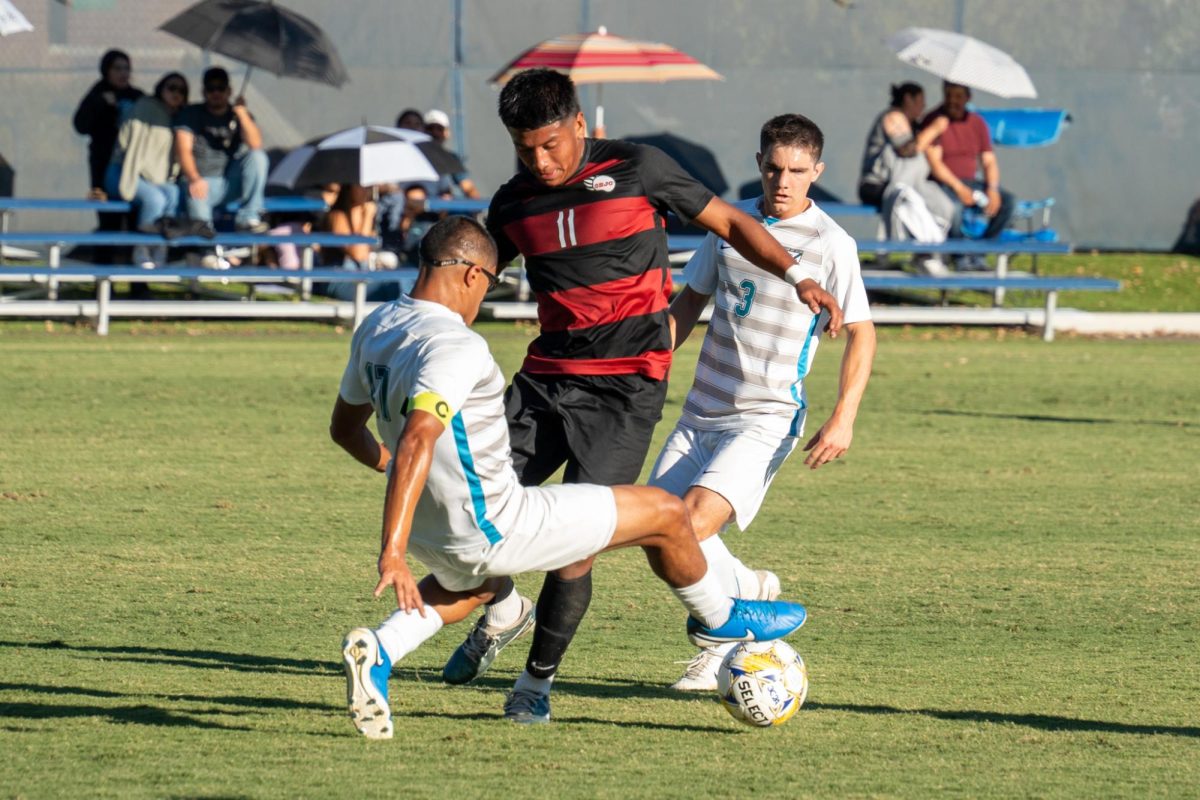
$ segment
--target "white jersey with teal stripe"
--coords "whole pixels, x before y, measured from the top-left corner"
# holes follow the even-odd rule
[[[380,437],[393,453],[411,407],[433,412],[448,427],[436,442],[430,473],[416,509],[410,540],[447,551],[474,549],[499,542],[519,519],[524,496],[513,468],[503,404],[504,379],[483,338],[471,330],[459,315],[437,303],[403,297],[372,312],[354,334],[350,357],[339,392],[348,404],[373,404]]]
[[[793,435],[801,433],[807,403],[804,384],[829,315],[814,315],[797,297],[793,286],[753,265],[725,241],[710,233],[687,265],[683,278],[691,290],[714,297],[715,308],[705,337],[694,380],[684,406],[680,422],[699,429],[716,430],[755,428]],[[759,199],[740,202],[736,206],[761,222],[813,279],[834,296],[843,310],[845,324],[871,319],[862,279],[854,240],[813,202],[803,213],[787,219],[763,218]]]

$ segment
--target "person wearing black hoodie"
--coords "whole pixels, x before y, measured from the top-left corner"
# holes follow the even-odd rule
[[[138,99],[145,94],[142,90],[131,85],[131,62],[127,53],[118,49],[110,49],[102,57],[99,66],[101,79],[95,83],[81,101],[73,119],[74,128],[80,134],[90,137],[88,160],[89,170],[89,198],[102,200],[107,198],[104,188],[106,172],[122,120]],[[128,215],[121,213],[99,213],[99,230],[125,230]],[[108,256],[112,255],[104,247],[101,252]]]
[[[81,101],[73,120],[75,130],[80,134],[90,137],[89,152],[90,188],[93,193],[104,191],[105,175],[123,115],[144,94],[142,90],[131,85],[131,63],[128,55],[121,50],[113,49],[106,52],[100,62],[101,79],[95,83]]]

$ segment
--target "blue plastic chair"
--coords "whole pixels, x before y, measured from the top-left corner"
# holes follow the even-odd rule
[[[1049,146],[1057,142],[1072,119],[1065,109],[1028,109],[971,109],[986,120],[994,145],[1023,149]],[[1056,199],[1051,197],[1038,200],[1017,202],[1009,228],[1002,232],[1000,239],[1004,241],[1058,241],[1058,233],[1049,227],[1050,215]],[[979,238],[986,228],[988,220],[982,212],[973,208],[964,210],[963,231],[968,237]]]

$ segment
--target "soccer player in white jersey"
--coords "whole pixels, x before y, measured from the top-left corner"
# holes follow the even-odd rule
[[[489,287],[496,282],[497,250],[486,230],[472,219],[452,216],[432,227],[420,244],[420,272],[412,293],[374,311],[356,331],[331,421],[331,437],[361,463],[388,472],[375,596],[393,588],[399,608],[375,629],[353,628],[342,642],[349,710],[357,730],[371,738],[391,738],[393,731],[387,683],[392,665],[447,624],[462,620],[482,603],[507,595],[512,619],[522,614],[520,597],[508,589],[513,574],[556,569],[608,549],[636,545],[644,548],[653,571],[669,585],[690,613],[686,626],[689,639],[698,644],[778,638],[800,628],[806,612],[800,604],[737,600],[722,592],[719,580],[708,569],[681,501],[662,490],[649,487],[605,487],[586,484],[522,487],[513,468],[503,405],[504,379],[484,340],[469,328]],[[534,693],[538,698],[516,722],[549,722],[549,686],[523,686],[524,673],[512,691]],[[408,552],[429,569],[418,585],[406,562]],[[384,443],[379,442],[366,426],[373,414]]]
[[[779,580],[772,572],[750,570],[729,551],[719,534],[730,522],[745,530],[756,514],[775,475],[795,447],[803,431],[808,403],[804,387],[827,317],[796,301],[792,285],[755,267],[727,243],[709,233],[685,269],[686,286],[671,304],[675,349],[685,341],[712,296],[716,303],[681,417],[656,461],[650,483],[684,498],[703,551],[726,592],[734,596],[767,599],[779,596]],[[844,311],[845,348],[842,359],[838,399],[831,416],[805,446],[805,464],[814,469],[844,454],[851,444],[855,418],[870,375],[876,342],[854,240],[808,197],[809,186],[822,174],[823,135],[816,125],[802,115],[788,114],[770,119],[761,129],[758,159],[764,196],[741,203],[740,208],[756,218],[795,257],[794,276],[812,278],[833,296]],[[673,688],[684,691],[715,690],[719,663],[732,644],[701,648]]]

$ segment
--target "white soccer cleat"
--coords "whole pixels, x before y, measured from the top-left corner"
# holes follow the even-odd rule
[[[717,675],[721,664],[725,656],[736,644],[730,643],[701,649],[688,663],[683,674],[670,688],[681,692],[695,692],[716,691],[718,687]]]
[[[347,701],[350,718],[358,731],[369,739],[390,739],[393,735],[392,719],[388,702],[388,690],[387,683],[391,668],[390,659],[380,645],[374,632],[366,628],[355,628],[349,632],[343,642],[342,653],[347,682]]]

